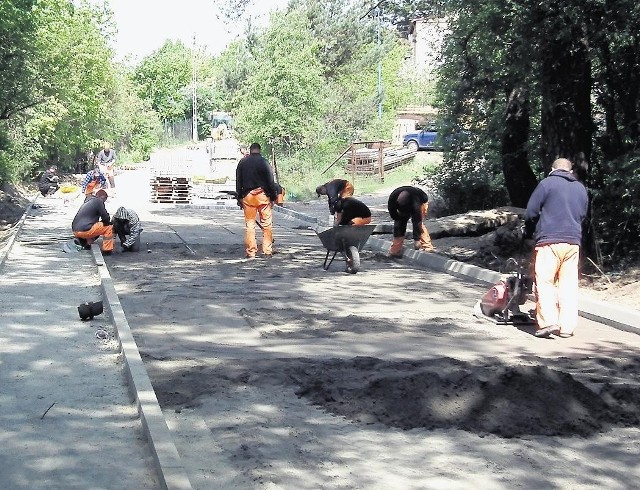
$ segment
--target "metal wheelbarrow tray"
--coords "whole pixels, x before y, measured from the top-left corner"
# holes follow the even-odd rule
[[[360,257],[359,253],[362,249],[376,226],[370,224],[360,226],[344,225],[332,227],[320,232],[316,231],[323,245],[327,250],[323,266],[324,270],[328,270],[338,252],[344,254],[346,265],[346,272],[354,274],[357,273],[360,267]],[[329,261],[329,254],[333,251],[333,255]]]

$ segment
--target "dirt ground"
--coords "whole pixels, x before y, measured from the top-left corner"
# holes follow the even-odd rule
[[[578,487],[587,475],[591,486],[611,483],[622,488],[639,476],[622,469],[619,461],[638,456],[633,442],[640,433],[640,359],[637,336],[586,323],[580,326],[581,336],[549,342],[533,337],[531,326],[501,327],[473,320],[469,309],[485,288],[403,263],[371,251],[362,252],[362,269],[354,277],[334,265],[327,273],[320,268],[324,254],[313,232],[303,225],[286,227],[284,217],[276,216],[276,255],[270,260],[243,261],[241,213],[226,215],[212,211],[171,209],[153,213],[154,224],[169,223],[189,244],[190,250],[183,244],[150,243],[151,254],[111,256],[106,258],[124,308],[182,458],[200,478],[198,488],[453,488]],[[205,237],[201,227],[221,232]]]
[[[276,228],[278,254],[269,260],[242,261],[241,215],[169,209],[142,216],[146,234],[167,226],[184,237],[187,231],[202,238],[201,243],[150,243],[150,253],[116,255],[106,258],[128,319],[182,458],[200,488],[478,488],[609,486],[628,489],[640,476],[636,465],[640,420],[640,344],[632,334],[589,325],[590,335],[557,341],[535,339],[532,326],[502,328],[471,320],[468,309],[486,288],[391,260],[380,253],[362,251],[363,270],[355,276],[319,268],[324,256],[314,232],[304,225]],[[628,275],[611,277],[614,288],[590,287],[590,294],[617,297],[615,302],[639,309],[636,272],[634,289]],[[457,243],[449,237],[435,246],[443,251],[470,249],[467,237]],[[229,238],[213,244],[198,229],[225,231]]]

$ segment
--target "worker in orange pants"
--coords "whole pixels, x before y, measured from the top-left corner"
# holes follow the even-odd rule
[[[348,225],[361,226],[371,223],[372,218],[370,209],[366,204],[352,197],[345,198],[340,198],[335,202],[336,222],[337,225]]]
[[[114,246],[113,233],[113,228],[110,217],[106,209],[105,204],[109,194],[103,189],[101,189],[97,192],[95,197],[90,197],[89,200],[82,204],[75,216],[72,223],[72,230],[73,234],[86,249],[89,246],[99,237],[103,237],[101,249],[104,254],[112,254]]]
[[[435,251],[429,233],[423,222],[426,217],[428,210],[428,195],[421,189],[410,186],[401,186],[393,191],[390,195],[388,202],[388,209],[390,216],[394,221],[393,236],[393,240],[389,255],[392,257],[400,258],[403,254],[403,246],[406,233],[407,223],[411,218],[413,228],[414,248],[417,250],[430,251]]]
[[[243,209],[245,221],[245,249],[246,257],[250,259],[255,258],[258,250],[256,238],[256,219],[259,215],[261,229],[263,233],[262,252],[264,257],[271,257],[273,253],[272,214],[273,203],[277,201],[281,188],[277,187],[272,170],[265,158],[261,154],[261,147],[259,143],[252,143],[249,149],[249,154],[240,160],[236,169],[236,194],[239,206]]]
[[[350,182],[344,179],[334,179],[326,183],[317,187],[316,190],[317,196],[326,195],[328,199],[328,203],[330,214],[334,216],[334,224],[339,224],[339,219],[335,215],[336,212],[335,207],[338,200],[342,198],[352,197],[354,193],[354,187]]]

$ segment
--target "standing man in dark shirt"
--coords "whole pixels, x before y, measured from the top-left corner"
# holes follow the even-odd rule
[[[351,197],[354,193],[354,187],[350,182],[344,179],[334,179],[316,188],[316,192],[318,196],[323,195],[327,195],[329,210],[331,215],[335,215],[336,210],[335,209],[336,202],[341,198]],[[337,224],[339,220],[336,218],[335,223]]]
[[[101,249],[104,255],[112,254],[114,245],[113,234],[113,229],[110,217],[106,209],[105,205],[108,195],[104,189],[100,189],[95,196],[82,204],[72,222],[72,228],[73,234],[85,248],[93,243],[99,236],[103,236],[102,245]]]
[[[256,238],[256,217],[259,216],[263,235],[262,246],[262,252],[265,257],[271,257],[273,253],[272,214],[272,207],[277,198],[277,190],[272,170],[267,161],[261,154],[261,146],[257,143],[252,143],[249,149],[249,154],[241,159],[236,170],[236,189],[238,204],[244,211],[245,223],[245,249],[247,258],[255,258],[258,249]]]
[[[428,196],[424,191],[418,188],[410,186],[402,186],[397,188],[390,194],[388,202],[388,209],[390,216],[394,221],[393,240],[389,255],[392,257],[400,258],[403,254],[403,247],[406,231],[407,223],[411,218],[413,230],[414,248],[417,250],[430,251],[435,251],[428,231],[423,222],[427,214],[428,208]]]
[[[550,174],[540,182],[529,199],[525,215],[525,233],[535,239],[535,266],[536,321],[538,326],[536,337],[548,337],[553,334],[563,337],[572,336],[578,323],[579,257],[579,250],[582,238],[582,223],[586,216],[588,207],[588,195],[584,186],[575,176],[572,171],[572,163],[564,157],[554,160]]]

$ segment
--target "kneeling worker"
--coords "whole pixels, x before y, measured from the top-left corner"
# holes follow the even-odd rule
[[[113,217],[113,231],[119,238],[123,252],[139,251],[139,240],[142,229],[138,215],[135,211],[123,207],[119,207]]]
[[[104,189],[100,189],[94,197],[90,197],[86,202],[82,204],[74,218],[72,224],[72,228],[73,234],[85,248],[89,247],[98,237],[103,236],[101,249],[104,254],[111,254],[114,246],[113,239],[113,227],[108,213],[105,206],[108,195]]]
[[[360,200],[350,197],[338,199],[335,204],[336,220],[336,225],[347,225],[362,226],[370,223],[372,219],[372,215],[368,206],[361,201]]]
[[[413,228],[413,232],[414,246],[416,250],[431,251],[435,251],[428,231],[423,222],[427,214],[428,208],[428,196],[424,191],[418,188],[410,186],[403,186],[396,189],[390,194],[388,202],[388,209],[390,216],[394,221],[393,234],[393,240],[389,255],[393,257],[399,258],[403,256],[403,247],[408,220],[411,219]]]

